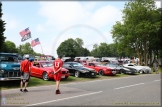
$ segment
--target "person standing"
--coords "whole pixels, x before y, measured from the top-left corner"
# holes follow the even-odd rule
[[[54,78],[55,82],[56,80],[56,94],[61,94],[60,89],[59,91],[59,86],[61,78],[62,75],[61,70],[63,66],[63,61],[61,60],[62,56],[60,55],[58,55],[58,59],[54,60],[53,64]]]
[[[159,74],[158,70],[159,66],[158,61],[156,59],[153,64],[153,70],[157,73],[155,74]]]
[[[31,62],[29,60],[29,55],[25,55],[25,57],[26,59],[22,61],[20,65],[21,75],[20,89],[21,92],[28,92],[27,88],[26,90],[29,81],[31,69]],[[25,84],[24,87],[24,91],[23,88],[23,84]]]

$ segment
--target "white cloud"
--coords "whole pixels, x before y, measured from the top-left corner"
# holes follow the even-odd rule
[[[3,21],[4,20],[6,24],[5,26],[6,30],[13,30],[18,27],[19,23],[19,22],[15,17],[15,16],[7,14],[4,14],[2,17]]]
[[[46,3],[42,2],[39,4],[41,4],[41,8],[40,9],[39,14],[44,16],[48,19],[47,24],[49,25],[53,25],[60,29],[65,28],[69,26],[74,24],[75,23],[79,23],[85,20],[85,16],[86,18],[89,13],[85,11],[83,7],[80,3],[76,2],[72,2],[68,1],[66,2],[44,2]]]
[[[36,31],[39,32],[44,32],[45,30],[46,29],[42,26],[44,25],[38,24],[36,27]]]
[[[95,26],[96,27],[102,27],[106,25],[114,23],[116,21],[122,20],[121,19],[121,14],[120,10],[113,6],[108,5],[103,7],[102,7],[96,11],[95,12],[91,17],[91,18],[88,23],[91,25]]]

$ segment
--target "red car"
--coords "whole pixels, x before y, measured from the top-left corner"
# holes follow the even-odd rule
[[[34,61],[31,69],[31,74],[30,75],[34,77],[42,78],[44,80],[54,79],[54,74],[52,66],[53,66],[53,62],[49,61]],[[62,75],[62,79],[67,79],[69,76],[70,75],[68,70],[64,68],[61,69]]]
[[[88,62],[90,63],[86,63],[88,64],[83,66],[90,68],[91,68],[96,70],[97,74],[102,75],[102,76],[105,75],[116,75],[117,73],[116,69],[111,68],[104,66],[103,67],[100,63],[94,62]]]

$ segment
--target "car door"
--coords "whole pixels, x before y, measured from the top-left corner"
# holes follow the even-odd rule
[[[64,62],[63,67],[69,70],[70,75],[74,75],[74,70],[73,66],[70,65],[70,63],[65,63]]]
[[[34,62],[32,68],[31,72],[32,70],[32,75],[38,77],[40,77],[40,63],[38,62]]]

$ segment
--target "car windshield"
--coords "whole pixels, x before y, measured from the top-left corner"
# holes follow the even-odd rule
[[[117,67],[117,65],[115,64],[109,64],[106,66],[113,67]]]
[[[97,66],[104,66],[104,64],[98,63],[93,63]]]
[[[72,63],[72,66],[77,67],[83,67],[83,65],[79,63]]]
[[[10,55],[0,55],[0,61],[3,62],[3,61],[6,62],[18,62],[18,57]]]
[[[52,67],[53,65],[53,63],[51,62],[41,62],[41,65],[44,67]]]

